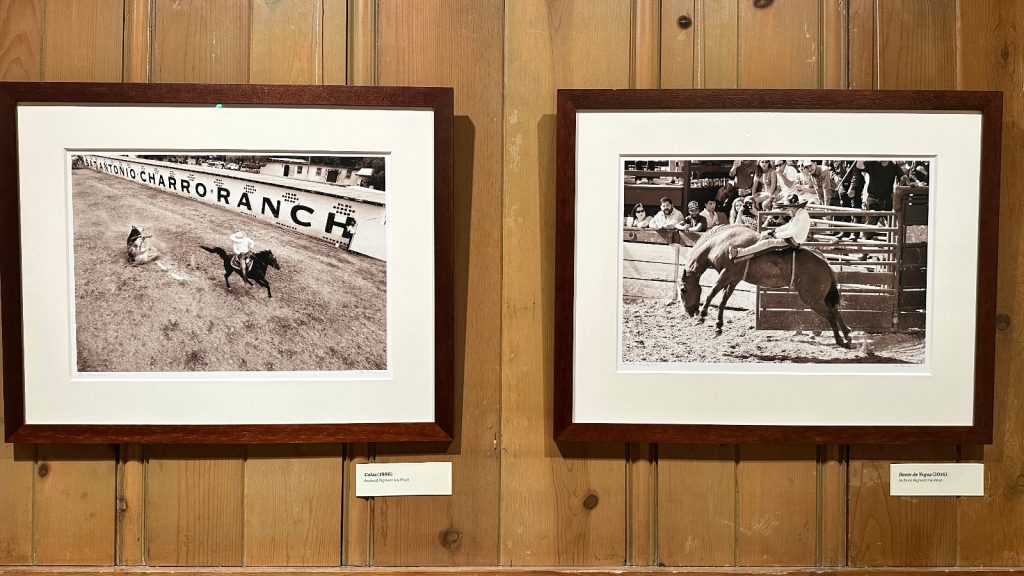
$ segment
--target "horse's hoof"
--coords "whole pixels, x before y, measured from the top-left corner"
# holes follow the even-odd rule
[[[720,329],[716,329],[714,334],[714,338],[718,338],[718,337],[722,336],[723,332],[722,329],[718,328]]]
[[[705,323],[706,317],[704,316],[698,316],[695,320],[695,324],[697,325],[701,325]]]

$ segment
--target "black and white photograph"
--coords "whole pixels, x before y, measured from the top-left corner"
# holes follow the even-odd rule
[[[621,161],[622,197],[621,291],[621,363],[630,366],[738,363],[861,364],[923,364],[927,358],[929,181],[932,159],[864,157],[746,158],[627,158]]]
[[[387,371],[387,180],[385,156],[338,154],[218,152],[124,152],[77,151],[70,153],[75,347],[79,373],[313,371]]]

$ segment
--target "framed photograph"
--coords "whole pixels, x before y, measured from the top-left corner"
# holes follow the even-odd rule
[[[266,443],[364,441],[450,440],[453,427],[453,91],[448,88],[210,85],[5,83],[0,86],[0,218],[5,437],[14,442]]]
[[[557,440],[633,442],[991,443],[1002,94],[994,92],[774,90],[562,90],[558,93],[555,340],[555,433]]]

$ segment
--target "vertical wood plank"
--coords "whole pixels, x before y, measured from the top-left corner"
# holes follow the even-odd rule
[[[631,71],[631,81],[630,86],[634,88],[658,88],[660,78],[661,14],[661,0],[634,0],[632,8]]]
[[[153,34],[153,82],[170,82],[247,83],[249,70],[250,4],[245,0],[225,0],[217,2],[205,2],[201,0],[155,0]]]
[[[117,486],[116,503],[117,517],[116,560],[118,565],[127,566],[141,565],[145,563],[144,553],[145,483],[145,469],[144,446],[131,444],[120,446],[117,467]]]
[[[254,0],[252,4],[249,73],[249,81],[253,83],[310,84],[319,83],[322,77],[322,0],[295,1],[285,2],[262,0]]]
[[[459,488],[451,498],[425,497],[375,500],[373,511],[373,564],[378,565],[477,565],[498,563],[499,458],[501,330],[500,326],[501,230],[495,223],[500,219],[502,143],[502,48],[503,26],[501,2],[494,0],[387,0],[379,3],[377,18],[378,40],[378,76],[380,85],[451,85],[455,91],[455,195],[456,393],[456,441],[448,446],[410,446],[406,444],[381,444],[376,447],[376,462],[435,460],[453,461],[453,484]]]
[[[348,73],[349,83],[355,85],[375,85],[377,81],[377,0],[349,0],[349,12]]]
[[[739,86],[745,88],[820,88],[821,54],[821,25],[820,0],[788,0],[784,2],[775,2],[765,8],[756,8],[752,2],[741,0],[739,14],[739,33],[738,78]]]
[[[1021,254],[1024,247],[1024,224],[1020,215],[1024,212],[1024,161],[1020,152],[1024,147],[1024,98],[1021,93],[1024,46],[1021,24],[1024,20],[1024,4],[994,0],[958,2],[959,89],[1004,90],[1001,205],[1000,221],[998,311],[1012,316],[1010,328],[997,334],[994,443],[983,447],[964,447],[963,454],[967,459],[985,463],[985,498],[961,498],[958,504],[958,566],[1021,566],[1024,562],[1024,425],[1019,416],[1024,410],[1024,396],[1018,358],[1024,347],[1024,299],[1019,291]]]
[[[337,566],[341,564],[342,445],[305,445],[301,446],[249,446],[245,468],[245,546],[244,563],[248,566]]]
[[[30,81],[39,79],[41,72],[42,50],[42,19],[43,11],[42,0],[0,0],[0,81]]]
[[[697,9],[696,23],[698,52],[697,88],[738,88],[739,54],[739,0],[695,0]]]
[[[348,8],[346,0],[321,0],[323,4],[322,27],[322,57],[323,67],[322,80],[324,84],[338,85],[346,83],[348,41]]]
[[[819,495],[818,512],[818,566],[845,566],[847,557],[846,542],[848,528],[847,524],[848,506],[848,460],[846,454],[849,447],[843,446],[830,445],[819,447],[818,491]]]
[[[817,452],[814,446],[801,445],[783,446],[740,446],[737,470],[737,564],[744,565],[808,566],[816,564],[817,516]]]
[[[671,566],[729,566],[735,564],[736,465],[736,447],[732,445],[666,445],[659,445],[658,462],[658,484],[657,539],[659,564]]]
[[[844,89],[848,87],[848,47],[849,43],[848,36],[849,20],[848,22],[849,0],[822,0],[821,6],[822,10],[821,49],[822,58],[820,87],[832,89]]]
[[[877,6],[878,14],[879,60],[879,88],[918,89],[954,89],[956,82],[956,19],[955,0],[902,0],[898,2],[879,2]]]
[[[43,65],[44,69],[43,78],[48,81],[120,81],[122,77],[122,57],[124,22],[123,14],[124,8],[123,0],[67,0],[60,2],[48,2],[45,9]]]
[[[625,559],[625,482],[624,447],[620,445],[557,446],[552,439],[552,355],[554,275],[555,139],[555,90],[560,87],[627,87],[629,83],[630,2],[554,1],[550,2],[506,2],[505,134],[504,224],[502,408],[502,562],[509,565],[540,564],[622,564]]]
[[[888,496],[889,464],[902,461],[956,461],[956,446],[918,447],[891,447],[851,446],[849,469],[849,525],[848,548],[849,563],[853,566],[946,566],[955,564],[956,528],[956,501],[951,498],[905,498]],[[956,71],[955,43],[956,33],[955,2],[948,0],[929,1],[903,0],[899,2],[879,2],[875,4],[874,25],[877,87],[884,89],[905,89],[916,88],[951,89],[955,87]],[[860,45],[865,58],[867,41],[851,28],[851,46]],[[851,6],[851,21],[866,24],[868,18],[858,13],[860,6]],[[851,73],[852,85],[857,74]]]
[[[627,465],[629,473],[627,490],[627,564],[634,566],[647,566],[656,563],[656,539],[657,533],[655,524],[657,516],[657,468],[656,457],[657,445],[649,444],[629,444]]]
[[[0,442],[0,520],[0,564],[19,565],[30,564],[33,560],[33,521],[35,445],[16,445]],[[30,81],[39,80],[41,74],[42,24],[43,8],[40,1],[0,0],[0,81]],[[3,424],[3,398],[0,396],[0,429]]]
[[[148,82],[150,77],[152,49],[152,5],[151,0],[125,0],[124,13],[123,72],[123,82]]]
[[[956,448],[952,446],[920,447],[853,446],[851,450],[850,475],[849,564],[856,567],[877,566],[952,566],[955,562],[956,522],[956,499],[952,497],[935,497],[921,498],[889,496],[889,466],[893,463],[916,461],[951,462],[956,460]]]
[[[243,527],[244,446],[161,446],[148,447],[149,461],[146,482],[146,535],[148,564],[156,566],[201,566],[208,565],[234,566],[242,564]]]
[[[38,462],[36,468],[35,507],[35,563],[48,565],[74,565],[113,564],[115,543],[115,454],[111,445],[48,445],[38,447]]]
[[[695,0],[662,0],[661,31],[660,86],[666,88],[693,88],[695,79],[695,44],[697,28],[704,25],[696,21]],[[685,29],[678,23],[681,16],[687,16],[694,22],[690,27]]]
[[[849,20],[848,31],[849,89],[868,89],[877,88],[876,27],[875,0],[847,0],[849,4]]]
[[[357,465],[371,462],[373,458],[372,444],[364,443],[353,443],[346,446],[343,476],[344,496],[342,507],[343,516],[342,541],[342,561],[347,566],[370,566],[372,555],[372,498],[357,498],[354,479]]]

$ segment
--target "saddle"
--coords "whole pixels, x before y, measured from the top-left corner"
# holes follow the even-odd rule
[[[240,259],[238,254],[234,254],[232,257],[230,262],[232,267],[242,272],[242,268],[240,263]],[[252,268],[253,262],[253,258],[251,255],[248,259],[246,269],[244,270],[247,274]]]

